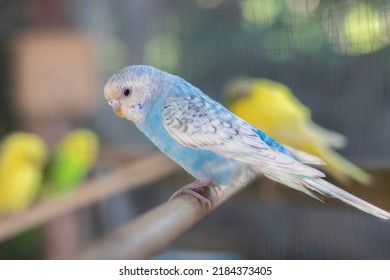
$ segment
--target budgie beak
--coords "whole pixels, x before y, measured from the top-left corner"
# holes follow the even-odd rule
[[[110,105],[113,109],[115,113],[118,117],[123,118],[125,117],[121,109],[120,102],[116,100],[110,100],[109,103]]]
[[[123,118],[125,117],[121,109],[119,108],[113,108],[113,109],[115,113],[118,117]]]

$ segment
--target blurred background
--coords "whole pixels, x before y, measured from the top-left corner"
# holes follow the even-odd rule
[[[333,181],[347,190],[389,211],[390,207],[390,27],[390,1],[324,0],[147,0],[143,1],[63,0],[0,0],[0,135],[2,140],[0,164],[0,237],[0,259],[38,259],[69,258],[84,246],[98,240],[139,215],[167,200],[176,189],[193,179],[181,169],[135,190],[115,193],[77,209],[11,234],[2,233],[5,224],[24,224],[26,215],[40,204],[76,196],[80,185],[131,162],[136,162],[157,151],[131,123],[117,118],[103,98],[103,85],[117,69],[132,64],[148,64],[184,78],[221,103],[227,104],[226,83],[238,77],[260,77],[283,83],[310,110],[313,121],[321,126],[344,135],[348,140],[347,145],[338,152],[367,171],[373,179],[369,186],[357,183]],[[312,259],[390,259],[390,224],[329,199],[322,204],[302,194],[261,178],[215,211],[181,237],[165,252],[155,258]],[[145,168],[145,176],[154,170]]]

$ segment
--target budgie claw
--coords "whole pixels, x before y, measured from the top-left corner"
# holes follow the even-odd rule
[[[210,210],[211,208],[211,204],[210,200],[206,198],[198,192],[204,192],[203,188],[209,185],[211,181],[205,181],[197,180],[193,182],[184,186],[177,191],[171,196],[169,200],[171,200],[182,194],[188,194],[196,198],[202,203],[207,205]]]
[[[215,184],[211,184],[211,185],[215,190],[219,199],[221,200],[223,198],[224,194],[224,189],[221,185]]]

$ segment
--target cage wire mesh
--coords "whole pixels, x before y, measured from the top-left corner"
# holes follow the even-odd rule
[[[148,1],[141,10],[149,17],[141,31],[143,36],[141,41],[125,40],[130,53],[137,49],[137,56],[129,55],[128,60],[151,65],[183,77],[212,97],[224,104],[223,88],[230,79],[239,76],[264,77],[283,83],[291,88],[294,94],[311,109],[314,121],[328,128],[342,133],[348,137],[348,147],[340,152],[353,159],[363,159],[363,165],[374,159],[388,160],[390,153],[390,132],[386,123],[390,120],[389,94],[390,84],[387,74],[390,70],[389,27],[389,1],[255,0],[232,1],[224,0],[205,1],[201,0],[185,1],[166,0],[162,1]],[[390,258],[385,248],[390,244],[388,236],[389,228],[358,214],[340,209],[330,202],[326,206],[329,210],[314,208],[315,202],[302,201],[299,194],[294,199],[291,191],[285,190],[293,201],[299,201],[304,205],[286,204],[259,206],[258,201],[251,203],[252,197],[243,197],[239,203],[230,202],[231,208],[217,209],[216,214],[207,218],[176,242],[172,248],[191,250],[222,250],[236,252],[238,256],[254,258]],[[114,27],[118,30],[126,30],[127,25],[122,22]],[[122,31],[121,36],[130,38],[134,36]],[[125,11],[127,21],[130,13],[138,11]],[[175,258],[174,251],[165,258]],[[226,236],[221,236],[221,232],[231,232]],[[252,208],[241,207],[251,204]],[[307,213],[303,219],[301,213]],[[144,46],[140,52],[139,45]],[[372,236],[378,241],[374,243]]]
[[[52,25],[81,30],[93,38],[99,53],[97,58],[103,71],[100,87],[114,71],[128,64],[148,64],[181,76],[218,101],[224,103],[223,88],[230,79],[241,76],[262,77],[284,83],[311,110],[314,121],[329,129],[340,132],[348,138],[348,146],[339,152],[353,159],[363,159],[358,162],[368,167],[370,160],[384,160],[389,164],[390,152],[390,78],[390,1],[338,0],[183,0],[112,1],[96,0],[51,1],[52,5],[61,11],[55,20],[50,17],[50,1],[34,0],[30,1],[0,1],[0,62],[8,62],[7,42],[16,32]],[[390,235],[388,226],[352,210],[340,212],[330,204],[314,209],[315,202],[302,203],[301,195],[286,190],[288,197],[303,204],[278,204],[270,206],[263,200],[261,204],[250,194],[248,199],[244,196],[207,218],[174,244],[174,248],[205,249],[216,243],[245,257],[261,258],[389,258]],[[104,143],[129,145],[152,146],[134,127],[125,122],[113,124],[112,112],[102,103],[100,110],[94,117],[94,123]],[[0,116],[3,124],[0,128],[0,134],[8,130],[13,118],[9,108],[9,70],[1,63],[0,85],[1,89]],[[122,198],[108,201],[100,207],[110,224],[106,228],[117,226],[131,217],[130,213],[123,214],[123,207],[112,207],[126,202]],[[142,202],[142,209],[163,201],[171,190],[164,189],[164,198],[159,196],[157,188],[136,191],[128,201]],[[189,182],[185,180],[173,180],[175,187]],[[230,231],[236,229],[224,240],[219,233]],[[155,185],[173,185],[172,180]],[[382,184],[388,185],[388,178]]]
[[[390,150],[387,144],[390,139],[390,129],[383,129],[389,117],[389,82],[386,76],[389,69],[389,11],[390,3],[386,1],[346,1],[290,0],[262,1],[245,0],[241,1],[211,1],[206,4],[202,1],[160,1],[156,3],[158,11],[152,21],[149,37],[146,41],[143,63],[151,64],[170,72],[179,73],[216,99],[223,101],[222,92],[224,84],[232,77],[243,75],[268,78],[287,84],[303,103],[311,107],[314,120],[326,127],[344,133],[349,139],[348,147],[341,152],[353,158],[385,158],[389,156]]]

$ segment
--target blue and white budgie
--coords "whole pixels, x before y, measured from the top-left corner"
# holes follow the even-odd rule
[[[195,182],[185,186],[173,195],[187,193],[193,195],[203,202],[210,202],[196,191],[210,184],[227,187],[233,186],[244,176],[250,176],[261,173],[274,180],[316,198],[315,192],[338,199],[363,211],[384,219],[390,219],[389,213],[341,189],[322,179],[325,175],[316,169],[305,164],[324,164],[321,160],[313,156],[292,148],[283,146],[256,128],[236,116],[220,104],[209,97],[197,88],[178,76],[172,75],[149,66],[127,66],[114,74],[105,85],[104,94],[109,104],[118,116],[132,121],[159,149],[196,178]]]

